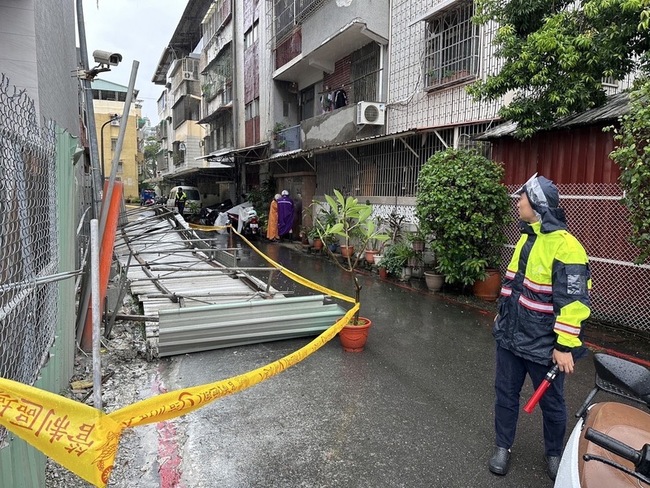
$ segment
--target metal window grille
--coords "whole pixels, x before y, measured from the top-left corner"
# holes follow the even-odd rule
[[[274,6],[275,20],[275,45],[280,44],[284,39],[290,35],[296,25],[299,25],[322,6],[328,0],[275,0]]]
[[[379,76],[379,58],[380,48],[376,43],[371,43],[351,54],[351,61],[352,93],[348,93],[348,98],[351,104],[360,101],[377,101],[378,84]]]
[[[206,102],[212,101],[217,95],[222,94],[222,105],[227,103],[232,100],[232,91],[231,86],[233,77],[232,72],[232,49],[230,45],[222,51],[207,69],[203,77],[202,93]],[[224,92],[230,92],[225,96],[223,96]]]
[[[384,197],[390,196],[407,197],[415,197],[417,189],[417,178],[421,168],[432,153],[453,146],[454,129],[438,130],[439,137],[432,133],[428,133],[424,142],[422,134],[380,142],[363,146],[316,155],[317,175],[317,186],[323,193],[331,194],[335,188],[345,194]],[[412,151],[418,154],[417,159]]]
[[[7,76],[1,74],[0,81],[0,251],[2,255],[0,262],[0,376],[33,385],[40,370],[47,361],[50,347],[53,343],[57,319],[57,304],[58,286],[56,282],[41,283],[58,271],[58,247],[56,199],[55,128],[53,121],[39,126],[33,101],[24,93],[10,86]],[[5,429],[0,429],[0,444],[5,436]]]
[[[478,74],[479,60],[478,56],[479,40],[479,26],[471,22],[474,11],[473,1],[462,1],[428,21],[424,62],[424,67],[427,87],[434,88],[453,84],[473,78]]]
[[[206,46],[221,29],[225,22],[232,13],[231,0],[215,0],[209,9],[202,24],[203,38],[203,45]]]
[[[367,145],[315,155],[315,161],[318,169],[317,176],[317,186],[324,193],[330,193],[335,188],[346,194],[357,196],[396,197],[415,197],[417,192],[417,178],[422,167],[431,155],[448,147],[475,148],[487,156],[490,156],[491,144],[474,141],[473,137],[484,132],[489,124],[483,123],[458,127],[441,129],[423,134],[422,133],[374,143],[370,141]]]

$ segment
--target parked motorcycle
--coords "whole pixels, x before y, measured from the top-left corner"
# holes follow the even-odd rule
[[[559,488],[588,488],[601,487],[606,488],[650,486],[650,414],[627,404],[615,401],[592,403],[596,393],[603,391],[650,408],[650,371],[641,365],[606,354],[598,353],[593,356],[596,372],[595,386],[576,415],[579,419],[569,438],[563,454],[554,487]]]
[[[230,225],[237,230],[237,232],[249,238],[256,239],[259,233],[259,223],[257,213],[250,202],[245,202],[223,211],[213,211],[206,216],[206,222],[211,221],[209,225],[213,225],[219,227]],[[223,234],[227,231],[223,229],[218,231]]]
[[[259,232],[259,225],[257,213],[250,202],[245,202],[232,208],[226,212],[229,218],[231,225],[241,234],[249,238],[255,239]]]
[[[226,212],[233,207],[232,201],[228,199],[218,204],[207,206],[202,208],[199,214],[199,223],[203,225],[214,226],[216,221],[221,213],[225,213]],[[224,222],[227,220],[226,218]]]

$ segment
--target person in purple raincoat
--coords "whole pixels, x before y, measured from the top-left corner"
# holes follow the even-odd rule
[[[288,236],[290,239],[293,225],[294,213],[294,205],[293,201],[289,196],[289,192],[286,190],[282,190],[280,199],[277,201],[278,209],[278,232],[281,238]]]

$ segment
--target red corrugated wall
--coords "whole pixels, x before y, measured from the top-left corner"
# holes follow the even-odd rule
[[[506,184],[512,192],[536,172],[554,181],[560,189],[560,204],[566,211],[569,230],[581,241],[590,257],[593,281],[592,302],[594,317],[620,325],[645,331],[649,326],[647,317],[650,310],[643,290],[639,288],[638,283],[647,282],[650,270],[630,265],[637,254],[636,249],[627,241],[632,229],[628,220],[629,212],[620,200],[623,191],[618,184],[620,169],[608,156],[615,147],[612,132],[603,132],[603,124],[544,132],[524,141],[508,137],[493,141],[492,160],[504,163]],[[513,245],[519,237],[519,229],[513,224],[506,229],[509,244]],[[517,212],[513,201],[512,215],[516,218]],[[504,255],[509,259],[511,252],[507,249]]]
[[[505,164],[505,183],[509,185],[523,184],[535,171],[560,184],[617,183],[620,171],[617,165],[608,158],[614,147],[612,132],[603,132],[603,125],[599,125],[544,132],[524,141],[508,137],[493,141],[492,158]]]
[[[254,44],[244,51],[243,60],[244,88],[244,103],[248,104],[259,98],[259,56],[260,42],[258,39]],[[251,119],[245,121],[245,145],[248,146],[259,143],[261,139],[260,128],[260,119],[259,114]],[[259,3],[255,0],[246,0],[244,3],[244,32],[248,31],[259,18]]]

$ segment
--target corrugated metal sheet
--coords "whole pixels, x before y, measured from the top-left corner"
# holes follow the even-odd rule
[[[115,252],[122,266],[128,266],[128,277],[132,294],[138,297],[145,315],[153,319],[146,324],[148,352],[151,357],[171,355],[253,343],[319,334],[345,313],[337,304],[323,304],[324,296],[296,297],[288,298],[238,267],[236,251],[222,248],[227,240],[209,242],[200,238],[187,224],[168,213],[165,219],[149,209],[140,209],[130,215],[130,223],[124,227],[116,243]]]
[[[617,183],[620,172],[619,168],[608,156],[614,148],[614,141],[611,132],[602,132],[603,124],[591,126],[578,126],[571,129],[563,129],[541,132],[530,138],[523,141],[512,138],[504,138],[493,141],[492,159],[504,163],[505,171],[504,182],[509,185],[521,185],[535,172],[548,177],[558,184],[582,184]]]
[[[233,303],[173,310],[160,310],[158,352],[160,357],[277,340],[317,335],[335,323],[346,311],[335,303],[324,304],[324,296],[297,297],[232,304]]]
[[[550,130],[568,128],[583,125],[601,124],[605,122],[610,122],[625,114],[629,109],[629,95],[626,91],[615,95],[611,95],[603,106],[594,108],[578,114],[564,118],[555,123]],[[517,123],[512,121],[506,121],[481,135],[476,139],[483,140],[497,139],[508,136],[513,136],[517,127]]]

